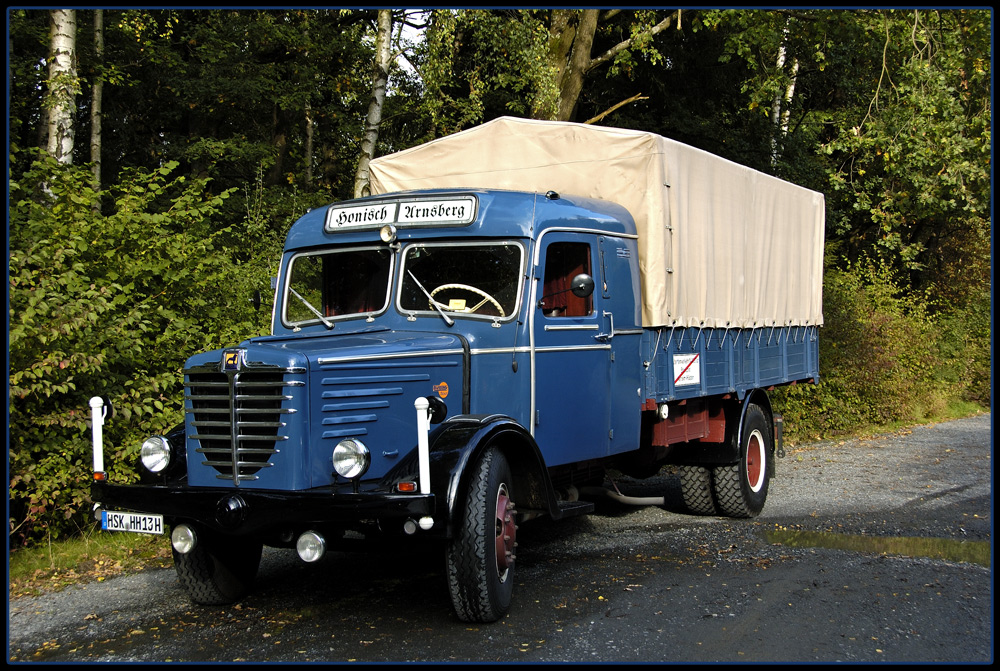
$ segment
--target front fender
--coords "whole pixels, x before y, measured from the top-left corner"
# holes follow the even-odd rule
[[[503,451],[513,471],[518,512],[539,512],[558,516],[557,498],[540,451],[531,434],[511,418],[501,415],[467,415],[450,418],[432,432],[430,438],[431,486],[438,502],[437,516],[446,526],[445,535],[450,538],[458,515],[464,509],[472,465],[488,447],[497,447]]]

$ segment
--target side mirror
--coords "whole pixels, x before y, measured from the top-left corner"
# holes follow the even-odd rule
[[[430,416],[430,424],[440,424],[447,416],[448,408],[442,399],[436,396],[428,396],[426,398],[429,404]]]
[[[259,290],[254,292],[251,298],[251,303],[253,304],[255,311],[259,311],[261,307],[262,303],[262,295]]]
[[[575,276],[571,282],[571,291],[576,297],[584,298],[593,294],[595,287],[595,281],[591,276],[585,273],[582,273]]]

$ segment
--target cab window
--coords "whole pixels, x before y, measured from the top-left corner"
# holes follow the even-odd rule
[[[588,316],[593,313],[593,296],[579,297],[571,293],[572,279],[582,273],[591,275],[591,245],[580,242],[554,242],[548,246],[545,257],[542,296],[539,304],[545,317],[573,317]]]
[[[370,314],[384,310],[388,304],[391,254],[387,248],[368,248],[299,255],[292,259],[284,304],[283,317],[286,324],[296,326],[318,321],[320,317],[331,318]]]

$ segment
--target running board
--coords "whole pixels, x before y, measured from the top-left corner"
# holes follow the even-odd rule
[[[580,515],[584,515],[592,513],[595,507],[593,502],[589,501],[578,500],[576,501],[561,501],[557,502],[556,510],[552,514],[552,519],[559,520]]]

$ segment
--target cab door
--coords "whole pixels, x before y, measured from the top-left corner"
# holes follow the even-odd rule
[[[610,346],[608,401],[610,405],[609,454],[616,454],[639,449],[642,399],[642,364],[639,351],[642,331],[637,241],[633,238],[600,236],[598,242],[601,283],[598,288],[601,294],[601,313],[604,318],[602,337]]]
[[[552,466],[608,456],[610,444],[610,361],[612,348],[608,338],[608,319],[604,314],[603,279],[600,275],[599,236],[584,233],[552,232],[542,236],[539,249],[540,266],[535,269],[536,282],[532,309],[533,408],[532,431],[548,465]],[[572,290],[573,279],[585,274],[593,278],[596,289],[587,296],[577,296]]]

